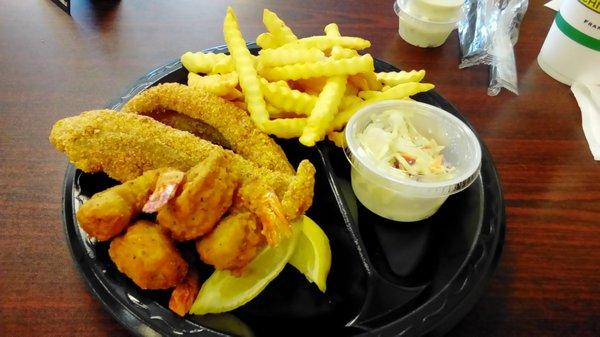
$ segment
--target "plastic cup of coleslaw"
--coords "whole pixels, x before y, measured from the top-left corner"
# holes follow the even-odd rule
[[[351,165],[351,184],[357,198],[363,205],[375,214],[394,221],[411,222],[426,219],[435,213],[450,195],[460,192],[472,184],[478,178],[481,165],[481,147],[476,135],[465,123],[453,115],[438,107],[410,100],[389,100],[375,103],[358,110],[347,124],[345,133],[348,146],[344,152]],[[431,178],[407,175],[388,161],[377,158],[373,153],[373,144],[381,144],[383,150],[399,148],[398,141],[387,145],[385,141],[375,140],[368,147],[364,137],[366,128],[380,114],[398,114],[406,117],[417,131],[425,138],[434,140],[442,148],[440,152],[442,156],[449,173],[440,178],[435,177]]]
[[[462,7],[465,0],[397,0],[394,4],[394,10],[399,19],[399,26],[398,31],[403,40],[413,45],[420,47],[437,47],[443,44],[447,39],[450,34],[455,28],[462,15]]]

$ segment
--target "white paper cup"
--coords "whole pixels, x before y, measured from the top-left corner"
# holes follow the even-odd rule
[[[542,70],[555,79],[565,84],[570,85],[576,81],[595,85],[600,84],[600,28],[600,0],[564,0],[548,33],[537,60]]]

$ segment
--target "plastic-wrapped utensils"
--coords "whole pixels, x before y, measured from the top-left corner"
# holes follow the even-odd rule
[[[488,52],[491,39],[489,37],[495,29],[496,19],[489,16],[494,13],[491,9],[493,6],[493,1],[479,0],[466,0],[464,6],[465,15],[458,23],[458,31],[460,44],[461,58],[460,69],[483,63],[489,64],[489,56]]]
[[[461,62],[458,68],[463,68],[481,64],[490,64],[490,82],[487,93],[492,96],[497,95],[503,87],[518,95],[516,66],[513,46],[517,43],[520,25],[528,5],[528,0],[465,0],[465,15],[458,25],[461,55]]]
[[[490,78],[488,90],[488,95],[493,96],[497,95],[503,87],[512,92],[518,95],[518,90],[516,64],[513,46],[517,43],[520,25],[528,5],[528,0],[511,0],[508,4],[500,13],[497,22],[497,26],[492,39],[492,49],[491,47],[492,62],[490,68]]]

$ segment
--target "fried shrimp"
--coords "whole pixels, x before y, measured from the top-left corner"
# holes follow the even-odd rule
[[[275,246],[280,242],[283,237],[288,237],[291,233],[291,226],[289,221],[284,214],[282,205],[279,199],[272,190],[268,186],[257,181],[244,184],[236,193],[235,207],[249,210],[257,216],[262,226],[261,234],[265,237],[269,245]]]
[[[165,230],[158,225],[144,220],[139,220],[127,229],[126,233],[112,240],[109,249],[109,255],[119,270],[130,278],[142,289],[166,289],[174,287],[182,281],[188,270],[188,265],[179,252]]]
[[[199,277],[197,272],[190,268],[190,269],[184,279],[176,286],[171,295],[168,306],[174,312],[181,316],[185,316],[189,311],[200,289]]]
[[[188,171],[180,188],[180,193],[163,207],[158,210],[157,221],[163,227],[169,230],[173,239],[180,241],[193,240],[210,231],[232,204],[233,194],[238,184],[238,179],[232,172],[227,169],[227,159],[222,152],[212,152],[209,157]]]
[[[221,270],[230,270],[238,274],[259,252],[261,248],[265,246],[265,239],[261,232],[261,226],[257,217],[253,214],[249,212],[242,212],[229,215],[222,220],[212,232],[196,242],[196,249],[201,258],[205,263],[210,264]]]
[[[160,115],[166,111],[175,111],[201,121],[216,129],[231,146],[231,150],[257,165],[276,171],[292,175],[294,171],[282,149],[267,135],[258,129],[245,111],[239,108],[232,103],[204,91],[204,90],[176,83],[166,83],[148,89],[135,96],[122,108],[123,112],[145,115],[161,119]],[[162,121],[169,122],[166,118]]]
[[[108,240],[117,235],[128,226],[133,218],[142,212],[142,208],[148,199],[153,189],[160,174],[166,170],[159,169],[147,171],[142,175],[123,184],[118,185],[98,193],[93,196],[82,205],[77,212],[77,219],[81,227],[91,236],[101,241]]]

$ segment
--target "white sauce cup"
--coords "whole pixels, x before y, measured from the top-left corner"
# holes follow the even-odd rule
[[[399,20],[399,35],[408,43],[420,47],[437,47],[443,44],[447,39],[450,34],[455,28],[462,15],[462,7],[465,0],[397,0],[394,4],[394,10],[398,16]]]

